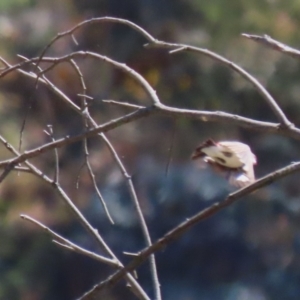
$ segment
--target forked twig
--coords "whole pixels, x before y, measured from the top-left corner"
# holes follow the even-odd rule
[[[55,232],[40,222],[31,217],[22,214],[20,217],[25,220],[30,222],[40,227],[54,238],[53,242],[59,242],[59,245],[66,247],[68,249],[91,258],[99,261],[106,264],[110,265],[114,267],[117,263],[117,261],[113,259],[108,258],[87,250],[79,246]]]
[[[137,196],[132,180],[128,173],[119,156],[110,142],[103,132],[100,136],[108,148],[115,160],[128,185],[129,191],[138,215],[142,231],[144,235],[146,246],[151,246],[151,239],[148,228],[143,215]],[[80,79],[81,85],[83,91],[82,104],[82,114],[84,122],[86,129],[93,128],[98,124],[91,118],[85,96],[86,92],[86,87],[82,73],[77,65],[73,59],[71,62],[75,69]],[[149,258],[154,291],[155,291],[155,300],[161,300],[161,293],[156,264],[154,255],[152,254]],[[114,223],[108,211],[105,203],[96,184],[95,177],[88,159],[88,153],[87,140],[85,137],[84,142],[84,150],[86,158],[86,163],[96,191],[102,202],[107,215],[112,223]],[[155,92],[149,84],[144,79],[144,87],[149,94],[151,98]],[[141,75],[138,74],[134,76],[140,79]],[[155,102],[159,98],[152,100]],[[133,70],[132,73],[136,73]]]
[[[114,223],[113,219],[108,209],[105,201],[97,185],[96,178],[89,160],[88,142],[86,137],[83,140],[83,145],[85,157],[85,164],[88,170],[88,173],[92,182],[95,191],[102,205],[107,217],[112,225]],[[85,129],[87,130],[90,128],[88,119],[90,119],[91,118],[88,110],[88,106],[87,99],[90,98],[86,96],[86,90],[87,90],[83,75],[79,67],[75,61],[71,60],[70,62],[72,66],[75,70],[79,78],[82,90],[83,91],[81,95],[81,104],[82,102],[80,114],[82,116]],[[79,113],[79,110],[75,111]]]
[[[117,258],[109,247],[105,242],[102,237],[99,233],[98,230],[94,229],[84,216],[79,210],[60,185],[52,180],[45,174],[33,165],[27,161],[25,161],[26,166],[31,170],[34,175],[41,179],[48,184],[55,190],[57,191],[60,197],[61,197],[71,210],[72,212],[82,224],[86,231],[90,233],[95,239],[100,246],[107,254],[111,256],[112,260],[110,261],[115,261],[115,268],[122,268],[123,266],[121,262]],[[136,294],[139,299],[144,300],[151,300],[135,279],[131,274],[125,274],[126,278],[132,288],[132,291]],[[20,155],[16,149],[10,144],[0,135],[0,140],[8,150],[16,155]],[[10,167],[14,167],[11,164]]]
[[[253,85],[266,101],[277,117],[280,121],[281,125],[288,128],[294,126],[287,118],[281,109],[278,105],[275,100],[263,86],[259,83],[257,79],[252,76],[242,68],[236,64],[213,52],[206,49],[201,48],[183,44],[175,43],[170,43],[162,41],[156,39],[149,33],[144,29],[136,24],[127,20],[119,18],[107,17],[102,18],[96,18],[84,21],[75,26],[69,30],[59,34],[48,44],[42,52],[38,60],[37,65],[39,65],[40,61],[43,60],[44,56],[46,52],[56,40],[60,39],[64,36],[71,35],[78,29],[84,26],[95,23],[105,22],[109,22],[121,24],[128,26],[146,38],[149,42],[148,46],[170,48],[175,52],[184,51],[190,51],[200,53],[205,55],[219,62],[224,64],[230,68],[237,72]]]

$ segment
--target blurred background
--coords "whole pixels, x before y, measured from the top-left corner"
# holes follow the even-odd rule
[[[19,62],[18,54],[28,57],[38,56],[46,44],[56,35],[91,17],[112,16],[124,18],[134,22],[146,29],[154,36],[165,41],[185,43],[212,50],[239,64],[264,84],[293,123],[300,125],[300,109],[299,86],[300,66],[298,61],[265,48],[241,37],[241,33],[265,34],[297,48],[300,43],[300,1],[268,0],[241,1],[159,0],[38,0],[0,0],[0,55],[11,64]],[[283,300],[300,299],[300,196],[299,174],[295,174],[266,187],[242,200],[195,227],[182,237],[157,254],[158,271],[164,300]],[[300,143],[285,137],[250,131],[230,125],[152,116],[111,131],[108,135],[133,179],[153,241],[193,214],[217,201],[222,201],[232,189],[225,180],[215,175],[208,169],[200,169],[190,161],[190,156],[195,147],[208,137],[223,140],[237,139],[250,145],[257,157],[256,173],[259,177],[300,158]],[[56,193],[39,179],[27,174],[11,173],[1,186],[0,195],[0,299],[47,300],[72,300],[112,273],[111,269],[90,259],[60,248],[51,242],[51,238],[39,229],[19,219],[20,213],[28,214],[75,242],[93,251],[98,250],[92,238],[88,236]],[[145,39],[129,28],[121,25],[104,23],[84,27],[75,33],[78,46],[69,36],[55,43],[48,52],[48,56],[61,56],[77,50],[87,50],[106,55],[127,64],[142,74],[156,90],[162,102],[175,107],[229,112],[266,121],[277,121],[263,99],[241,76],[203,56],[184,52],[170,55],[164,49],[144,49]],[[73,144],[59,150],[61,184],[88,219],[99,231],[112,249],[125,264],[130,259],[121,252],[136,252],[144,247],[142,233],[124,180],[104,144],[98,139],[91,139],[89,143],[91,160],[98,184],[116,223],[113,227],[107,219],[85,169],[80,170],[84,159],[82,143]],[[18,148],[21,127],[26,115],[22,150],[33,148],[50,140],[42,131],[51,123],[56,137],[75,134],[82,131],[81,119],[48,89],[15,72],[0,80],[0,115],[1,133],[9,142]],[[87,94],[95,98],[91,107],[92,116],[100,123],[129,112],[128,108],[115,107],[102,102],[103,98],[145,105],[150,103],[142,89],[126,75],[105,64],[87,59],[77,60],[86,78]],[[61,64],[46,75],[78,104],[78,93],[82,93],[77,76],[69,64]],[[54,172],[54,156],[51,151],[32,161],[51,177]],[[122,282],[106,294],[105,300],[134,299]],[[149,295],[153,297],[148,264],[144,264],[138,271],[139,279]],[[3,146],[0,150],[0,159],[11,157]],[[75,186],[79,176],[79,189]]]

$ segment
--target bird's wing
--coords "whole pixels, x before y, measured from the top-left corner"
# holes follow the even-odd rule
[[[240,159],[244,159],[244,158],[248,153],[252,153],[249,146],[243,143],[237,142],[219,142],[218,144],[230,151],[235,153]]]
[[[255,156],[254,155],[251,151],[250,147],[247,145],[242,143],[234,142],[220,142],[219,144],[231,151],[234,152],[244,165],[242,168],[245,173],[245,174],[249,180],[249,184],[255,181],[255,178],[253,166],[256,162]],[[245,178],[240,177],[242,181],[245,181]]]

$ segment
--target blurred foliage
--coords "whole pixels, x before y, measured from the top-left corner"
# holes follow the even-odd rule
[[[274,96],[292,122],[299,126],[300,95],[298,79],[300,70],[298,61],[267,49],[241,37],[240,33],[267,34],[292,46],[299,46],[300,1],[266,0],[243,1],[157,0],[70,0],[8,1],[0,0],[0,55],[11,64],[21,61],[16,54],[32,57],[39,55],[47,43],[56,35],[91,17],[112,16],[127,18],[143,27],[156,37],[167,41],[180,42],[210,49],[239,64],[261,81]],[[164,299],[180,300],[213,299],[232,300],[299,299],[300,257],[300,197],[299,175],[296,174],[259,191],[196,227],[157,256]],[[183,119],[171,119],[157,117],[138,121],[114,130],[108,134],[133,179],[154,240],[197,211],[225,197],[229,191],[227,183],[207,170],[199,170],[189,162],[190,153],[198,143],[210,136],[216,139],[238,139],[249,143],[258,157],[257,175],[260,176],[299,159],[300,148],[298,143],[287,138],[250,131],[225,124],[205,123]],[[24,299],[28,300],[51,299],[74,299],[108,275],[111,270],[84,257],[68,252],[53,245],[50,238],[38,229],[19,220],[19,213],[28,214],[81,245],[96,251],[96,247],[54,192],[38,179],[27,174],[12,173],[0,187],[0,299]],[[187,53],[170,54],[163,49],[144,49],[145,40],[130,28],[120,25],[103,23],[91,25],[76,31],[77,46],[69,36],[57,42],[48,51],[48,56],[61,56],[76,50],[88,50],[107,55],[130,66],[139,72],[153,85],[162,102],[175,107],[218,111],[222,110],[266,121],[276,121],[275,117],[260,95],[242,78],[231,70],[203,56]],[[81,142],[59,150],[61,184],[79,207],[124,262],[130,260],[121,251],[136,252],[145,246],[124,180],[118,170],[109,152],[99,140],[91,139],[89,143],[91,160],[99,185],[116,222],[115,227],[110,225],[96,196],[86,170],[80,168],[84,159]],[[55,137],[76,134],[82,130],[81,119],[68,108],[48,89],[14,72],[0,80],[0,116],[1,134],[18,148],[21,126],[27,114],[22,150],[29,149],[50,141],[43,131],[48,124],[53,124]],[[103,104],[102,99],[109,99],[144,104],[150,103],[147,96],[137,83],[124,74],[108,65],[90,60],[78,60],[85,77],[88,94],[94,97],[91,111],[94,118],[101,123],[128,112],[128,109]],[[76,74],[68,64],[61,64],[46,75],[77,104],[80,100],[77,94],[82,92]],[[47,153],[32,161],[47,174],[53,175],[54,153]],[[106,295],[106,300],[119,299],[132,299],[132,294],[121,284]],[[148,265],[139,268],[139,279],[151,296]],[[172,142],[173,146],[170,169],[166,176],[166,168]],[[4,148],[0,148],[0,159],[6,159],[11,156]],[[74,188],[79,175],[79,189]]]
[[[1,12],[7,12],[12,11],[18,9],[29,7],[31,7],[35,1],[31,0],[1,0],[0,3],[0,8]]]

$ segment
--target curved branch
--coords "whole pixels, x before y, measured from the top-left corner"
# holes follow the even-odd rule
[[[211,51],[206,49],[200,48],[178,43],[170,43],[162,41],[156,39],[144,29],[136,24],[125,19],[110,17],[104,17],[102,18],[96,18],[84,21],[85,22],[80,23],[71,29],[59,34],[46,46],[38,60],[38,63],[43,60],[43,56],[44,56],[47,50],[55,41],[64,36],[70,35],[79,28],[85,25],[100,22],[109,22],[123,24],[131,28],[142,35],[148,40],[149,46],[166,48],[173,49],[173,52],[184,51],[184,50],[189,51],[200,53],[205,55],[227,66],[232,69],[238,73],[253,85],[256,89],[263,97],[274,113],[277,117],[280,122],[282,127],[290,128],[294,125],[290,122],[269,92],[259,83],[259,81],[238,65]]]
[[[169,43],[161,41],[154,41],[148,46],[176,49],[173,53],[181,51],[187,51],[199,53],[211,58],[223,64],[232,69],[238,73],[254,86],[256,90],[260,93],[274,113],[280,122],[281,126],[285,128],[293,128],[294,126],[288,119],[273,97],[271,95],[263,86],[258,80],[246,71],[241,67],[229,60],[209,50],[191,46],[182,44]]]
[[[139,33],[143,36],[149,41],[155,41],[156,39],[145,30],[136,24],[132,22],[125,19],[118,18],[112,17],[101,17],[99,18],[94,18],[87,20],[84,21],[78,24],[72,28],[66,31],[60,33],[55,36],[46,46],[41,53],[38,60],[37,65],[39,65],[39,64],[49,48],[58,40],[66,36],[71,35],[80,28],[89,25],[96,23],[116,23],[123,24],[130,27],[131,28]]]
[[[118,18],[108,17],[101,18],[98,18],[87,20],[77,25],[69,30],[59,34],[48,44],[39,57],[29,61],[33,62],[37,62],[37,66],[42,61],[46,61],[44,57],[47,50],[55,41],[64,36],[70,35],[79,28],[85,25],[100,22],[107,22],[118,23],[126,25],[133,29],[145,37],[149,42],[148,46],[155,47],[159,47],[173,49],[172,53],[182,51],[190,51],[203,54],[229,67],[238,73],[253,85],[256,89],[263,97],[274,113],[280,122],[280,125],[284,128],[293,128],[294,126],[287,118],[282,110],[278,105],[275,100],[270,94],[259,82],[259,81],[238,65],[209,50],[178,43],[170,43],[157,40],[145,30],[136,24],[127,20]],[[124,66],[131,70],[129,72],[133,71],[124,64],[116,63],[116,62],[104,56],[98,55],[101,56],[104,61],[107,61],[124,70]],[[0,77],[16,68],[20,68],[24,65],[21,63],[5,70],[0,75]],[[155,94],[151,90],[150,96],[154,104],[160,103]],[[138,81],[144,86],[143,80],[144,78],[138,74],[142,78],[138,78]],[[132,74],[135,79],[137,79],[136,74]],[[67,56],[69,57],[73,54]]]
[[[41,61],[46,62],[52,63],[51,66],[39,73],[39,76],[54,68],[58,64],[63,62],[67,62],[74,58],[79,57],[88,57],[101,60],[108,63],[118,69],[126,73],[136,81],[142,86],[146,93],[150,98],[153,104],[155,105],[160,103],[160,101],[156,94],[156,92],[146,80],[146,79],[137,72],[131,68],[126,65],[125,63],[121,63],[110,58],[109,57],[92,52],[86,51],[79,51],[60,57],[50,58],[52,57],[43,57]],[[13,66],[7,68],[0,73],[0,78],[17,69],[21,69],[24,66],[34,63],[38,62],[41,58],[34,58],[27,60],[23,61]]]

